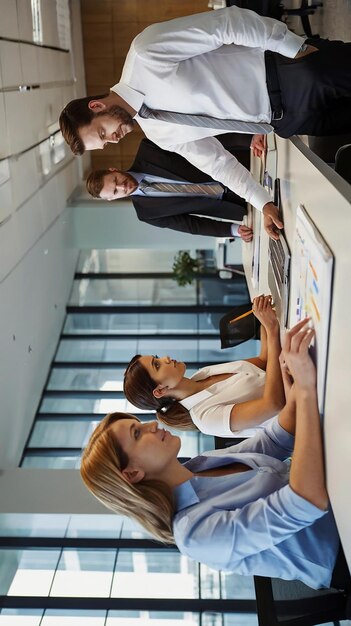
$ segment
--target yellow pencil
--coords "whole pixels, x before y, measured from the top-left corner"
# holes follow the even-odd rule
[[[253,313],[253,310],[251,309],[245,313],[229,321],[231,322],[228,323],[233,323],[242,319],[246,317],[252,313]]]

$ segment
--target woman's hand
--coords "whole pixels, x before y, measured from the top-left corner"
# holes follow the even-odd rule
[[[266,374],[263,392],[261,396],[252,400],[247,400],[243,402],[238,402],[231,408],[230,419],[230,427],[232,431],[239,430],[243,428],[255,426],[267,419],[275,415],[284,407],[285,401],[284,391],[279,362],[279,356],[281,351],[279,323],[275,314],[272,308],[272,297],[262,295],[254,298],[252,309],[255,315],[262,325],[266,332],[261,335],[262,347],[260,357],[248,360],[261,367],[266,370]]]
[[[287,400],[293,385],[293,379],[287,366],[283,352],[280,353],[279,360],[280,366],[283,383],[285,396],[286,400]]]
[[[293,328],[286,332],[283,342],[282,354],[296,385],[302,389],[310,389],[316,387],[316,369],[310,356],[308,350],[311,342],[316,332],[308,326],[310,318],[306,318],[298,323]]]
[[[277,318],[275,312],[272,307],[272,295],[263,296],[265,295],[261,295],[253,299],[252,309],[255,316],[261,323],[264,327],[268,333],[279,329],[279,323]]]

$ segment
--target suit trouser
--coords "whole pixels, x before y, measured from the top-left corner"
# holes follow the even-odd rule
[[[284,113],[282,120],[272,122],[276,133],[284,138],[297,134],[317,135],[324,136],[351,132],[351,44],[337,41],[320,40],[309,40],[319,50],[299,59],[289,59],[278,54],[274,55],[276,63]]]

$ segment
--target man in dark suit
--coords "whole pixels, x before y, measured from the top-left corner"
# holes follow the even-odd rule
[[[183,232],[200,235],[220,237],[232,237],[236,235],[249,242],[252,238],[252,229],[232,222],[240,222],[246,213],[246,201],[215,181],[177,154],[166,151],[144,138],[141,143],[134,162],[126,173],[115,169],[93,171],[87,179],[87,189],[92,196],[108,200],[113,200],[130,196],[139,220],[161,228],[169,228]],[[249,161],[250,135],[236,135],[230,134],[221,136],[221,142],[240,160],[245,163]],[[224,218],[230,222],[216,218]]]

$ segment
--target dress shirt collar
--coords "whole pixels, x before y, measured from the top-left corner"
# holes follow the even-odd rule
[[[198,503],[201,501],[197,495],[190,479],[175,488],[173,494],[174,495],[176,512]]]
[[[135,118],[144,101],[146,95],[134,89],[123,83],[118,83],[109,89],[118,95],[129,105],[134,109],[138,112],[136,113]]]
[[[199,472],[228,465],[234,463],[243,463],[253,470],[258,471],[263,468],[270,473],[274,472],[287,474],[289,470],[288,465],[279,460],[264,454],[259,453],[254,455],[250,452],[239,452],[235,454],[226,449],[208,451],[185,462],[183,465],[193,472]],[[203,485],[203,480],[207,480],[206,476],[196,475],[191,478],[174,489],[173,493],[175,500],[176,513],[199,502],[202,500],[204,492],[208,492],[209,485]],[[211,481],[210,483],[215,489],[220,489],[220,485],[227,477],[234,484],[242,481],[244,476],[246,481],[248,477],[248,472],[240,472],[234,475],[222,476],[222,481]]]
[[[205,389],[201,391],[191,395],[184,399],[178,402],[183,406],[189,411],[197,404],[206,399],[212,395],[207,389]]]
[[[137,189],[133,192],[132,192],[131,196],[136,195],[143,195],[141,191],[139,190],[139,186],[141,182],[145,176],[145,174],[139,172],[135,172],[131,170],[128,170],[127,173],[129,174],[137,181],[138,185]]]

